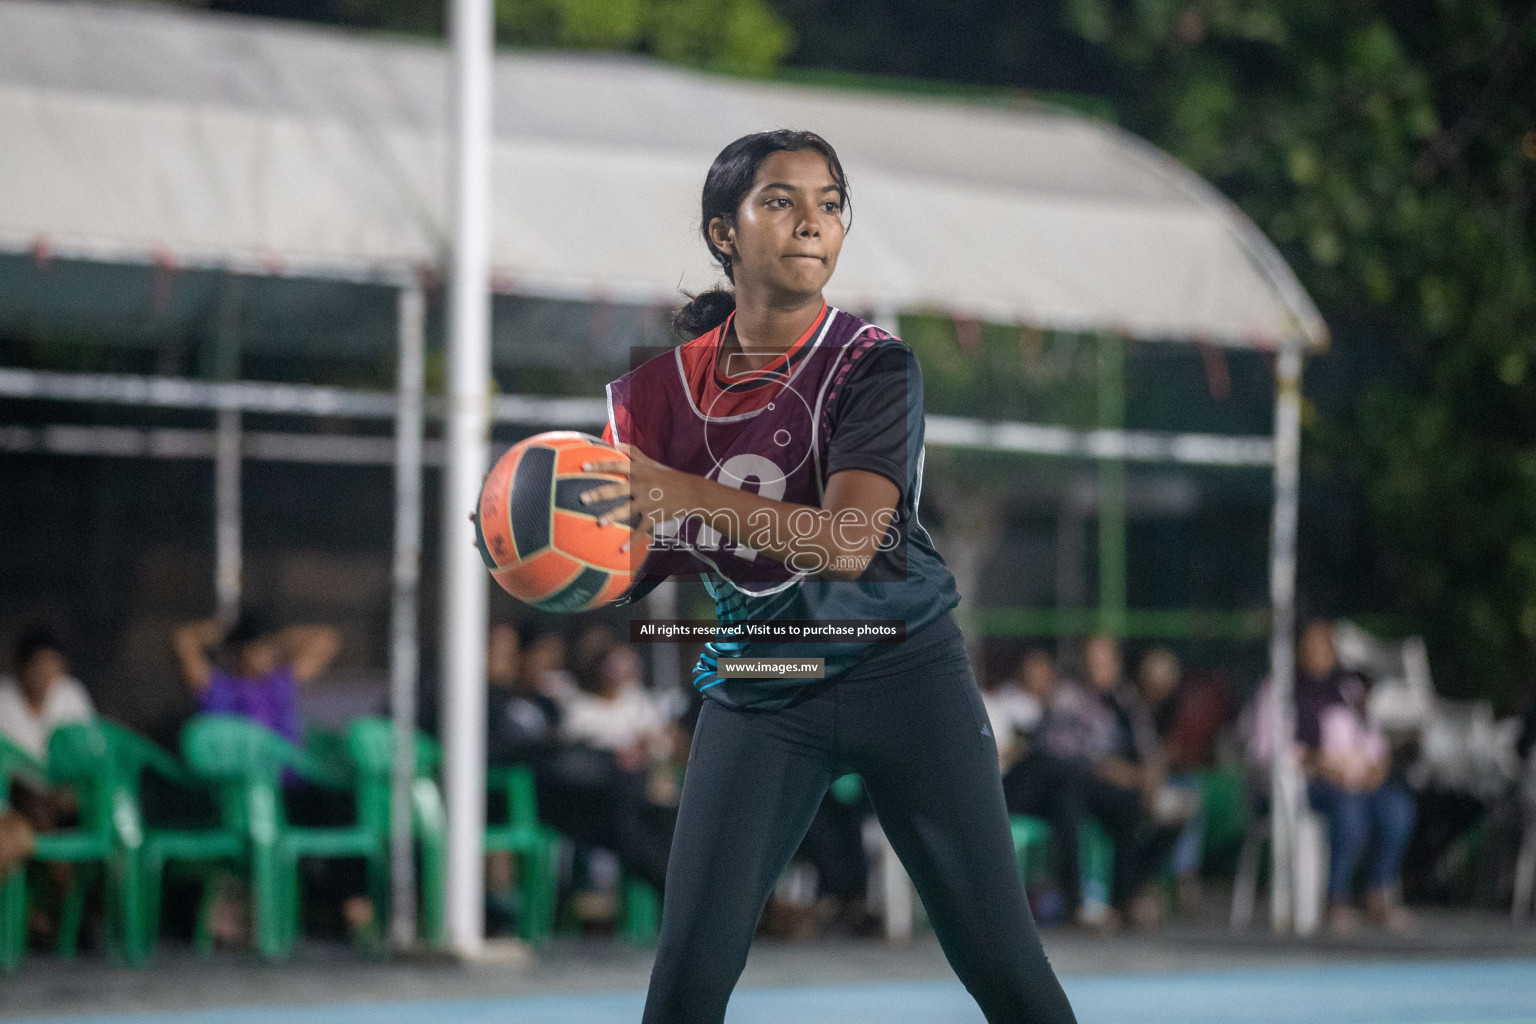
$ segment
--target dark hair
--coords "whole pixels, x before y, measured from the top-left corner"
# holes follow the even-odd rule
[[[1296,616],[1294,635],[1297,645],[1301,642],[1309,631],[1315,628],[1327,629],[1331,633],[1337,633],[1336,621],[1329,617],[1316,613]]]
[[[238,653],[249,644],[275,633],[277,629],[271,616],[261,611],[246,611],[241,613],[236,621],[224,638],[223,646],[230,653]]]
[[[536,613],[513,625],[519,635],[522,647],[525,651],[535,643],[543,640],[550,635],[559,636],[563,643],[566,639],[564,625],[550,617],[545,617]]]
[[[63,649],[55,634],[45,626],[36,626],[24,631],[16,645],[13,661],[16,672],[22,672],[41,651],[50,650],[63,655]]]
[[[614,649],[615,645],[608,645],[587,653],[574,667],[573,674],[578,686],[583,692],[594,695],[602,695],[604,668],[607,659]]]
[[[847,178],[836,152],[828,142],[814,132],[779,129],[744,136],[727,145],[715,159],[707,175],[702,192],[700,229],[711,255],[720,265],[728,280],[735,281],[730,257],[715,246],[709,235],[709,225],[717,216],[733,223],[742,201],[750,190],[763,161],[774,152],[812,150],[821,154],[826,161],[831,177],[841,192],[845,210],[852,210]],[[724,323],[736,306],[734,294],[729,289],[717,288],[694,295],[673,316],[673,329],[686,339],[692,339]]]

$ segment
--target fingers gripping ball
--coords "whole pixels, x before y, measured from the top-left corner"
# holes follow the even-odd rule
[[[599,526],[596,517],[624,503],[622,497],[582,504],[580,495],[603,485],[627,481],[621,474],[582,471],[584,462],[623,460],[625,456],[596,437],[576,431],[553,431],[535,435],[516,444],[499,459],[484,482],[476,518],[477,546],[494,579],[515,598],[547,612],[574,613],[605,606],[620,597],[629,587],[649,548],[649,536],[621,521]]]

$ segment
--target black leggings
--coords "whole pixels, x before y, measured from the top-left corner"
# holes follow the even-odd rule
[[[958,632],[949,616],[905,641],[903,652],[834,679],[808,685],[794,704],[777,711],[734,710],[706,699],[694,734],[668,869],[659,942],[643,1019],[645,1024],[719,1024],[744,965],[760,914],[783,868],[797,849],[833,778],[849,770],[862,775],[876,814],[913,881],[948,960],[991,1024],[1065,1024],[1076,1020],[1041,946],[1016,870],[994,738]]]

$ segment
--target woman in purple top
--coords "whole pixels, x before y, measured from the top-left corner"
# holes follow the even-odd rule
[[[253,719],[292,742],[303,744],[303,730],[299,712],[297,685],[315,679],[335,657],[339,647],[339,635],[332,626],[292,626],[277,630],[262,616],[246,612],[227,633],[216,619],[184,624],[175,630],[174,645],[183,676],[193,689],[203,712],[232,713]]]
[[[303,726],[298,704],[298,684],[312,681],[331,663],[339,648],[339,634],[333,627],[309,625],[277,629],[262,615],[247,612],[227,631],[215,618],[184,624],[174,630],[173,641],[179,665],[203,712],[236,714],[253,720],[298,745],[304,744]],[[290,772],[284,776],[284,804],[290,820],[302,824],[337,824],[351,818],[351,799],[343,792],[307,785]],[[341,898],[343,918],[350,931],[371,927],[374,911],[356,871],[344,871],[329,885]],[[211,924],[216,939],[242,944],[248,936],[247,906],[227,888],[214,904]]]

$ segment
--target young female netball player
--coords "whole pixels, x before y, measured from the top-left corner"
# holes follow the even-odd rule
[[[832,146],[810,132],[774,131],[739,138],[717,156],[703,186],[702,229],[706,244],[734,287],[697,296],[675,318],[680,334],[695,339],[643,364],[608,386],[610,417],[603,436],[630,456],[585,467],[629,476],[586,492],[602,524],[638,521],[653,540],[627,604],[670,575],[700,572],[724,623],[771,620],[906,620],[903,643],[720,639],[705,648],[693,680],[706,699],[695,731],[666,878],[661,930],[644,1016],[645,1024],[721,1022],[767,897],[803,837],[832,780],[850,770],[862,776],[881,824],[916,886],[948,960],[992,1024],[1062,1024],[1075,1018],[1040,944],[1017,873],[993,738],[951,609],[959,602],[954,580],[918,519],[924,453],[922,376],[910,349],[891,335],[823,301],[822,291],[835,268],[847,226],[848,184]],[[823,657],[826,677],[741,678],[721,675],[722,657]]]

